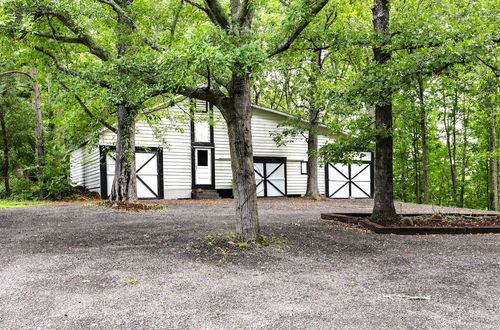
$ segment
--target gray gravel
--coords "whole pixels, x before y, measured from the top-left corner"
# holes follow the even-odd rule
[[[0,329],[148,329],[152,328],[173,329],[195,328],[200,329],[240,328],[297,329],[500,329],[500,235],[428,236],[384,236],[319,221],[319,213],[345,208],[358,210],[369,208],[371,201],[309,201],[308,200],[259,200],[263,233],[286,240],[286,248],[260,248],[227,255],[227,263],[219,264],[220,255],[188,250],[186,246],[209,233],[232,229],[233,205],[231,201],[171,201],[167,210],[136,214],[77,204],[52,205],[0,210]],[[413,296],[430,297],[430,300],[410,300]],[[414,205],[404,204],[405,208],[419,208]]]

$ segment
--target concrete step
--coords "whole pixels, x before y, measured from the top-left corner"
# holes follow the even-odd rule
[[[192,194],[192,198],[195,199],[199,200],[206,199],[219,199],[220,197],[216,190],[206,190],[199,188],[195,189],[193,189]]]

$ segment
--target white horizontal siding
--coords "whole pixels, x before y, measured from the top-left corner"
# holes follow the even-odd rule
[[[191,131],[187,107],[176,107],[170,112],[170,118],[166,118],[152,128],[146,121],[137,121],[136,126],[136,147],[158,147],[163,149],[164,194],[166,199],[185,198],[191,198],[192,177],[191,162]],[[306,189],[307,175],[301,174],[300,161],[307,161],[307,144],[304,138],[300,137],[284,146],[278,147],[273,140],[269,133],[278,130],[277,125],[285,119],[282,115],[255,108],[252,120],[252,129],[254,156],[269,157],[287,157],[287,193],[303,195]],[[215,179],[216,189],[232,189],[232,175],[227,131],[225,123],[219,111],[214,109],[215,124],[214,131],[215,155]],[[93,172],[93,174],[85,174],[85,181],[99,184],[99,156],[97,150],[95,168],[86,168],[87,172]],[[102,135],[100,141],[100,145],[115,145],[116,135],[107,129]],[[72,164],[72,180],[79,183],[84,181],[83,169]],[[320,164],[318,171],[318,181],[321,194],[325,192],[325,168]],[[82,157],[80,148],[72,156],[75,160]],[[319,140],[320,147],[329,139],[320,135]],[[204,104],[197,104],[197,108],[201,109]]]
[[[70,178],[74,186],[82,186],[91,191],[95,191],[100,193],[100,172],[99,147],[92,147],[85,145],[75,150],[70,153]]]
[[[306,193],[307,175],[301,174],[301,161],[307,161],[307,141],[302,137],[298,137],[294,140],[289,142],[284,146],[277,146],[270,133],[279,130],[278,124],[284,120],[284,116],[255,108],[252,119],[252,132],[254,156],[269,157],[287,157],[287,193],[291,195],[297,194],[302,195]],[[219,112],[216,108],[213,115],[216,119],[216,124],[214,130],[216,173],[216,189],[230,189],[232,186],[232,175],[230,163],[230,155],[226,125]],[[325,179],[324,167],[320,165],[318,171],[318,178],[320,193],[324,193]],[[328,139],[320,135],[319,140],[319,146],[323,145]]]
[[[178,107],[174,107],[170,112],[170,118],[165,118],[159,123],[152,126],[143,120],[136,123],[136,147],[157,147],[163,149],[164,199],[191,198],[191,140],[190,123],[186,115],[188,109]],[[102,136],[100,143],[103,145],[115,145],[116,135],[107,129]]]

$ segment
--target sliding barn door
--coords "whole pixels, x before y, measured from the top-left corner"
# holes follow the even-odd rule
[[[255,157],[254,161],[254,165],[256,181],[257,197],[275,197],[286,196],[286,158],[276,157]]]
[[[163,188],[162,153],[160,149],[152,148],[138,148],[135,153],[136,163],[137,191],[138,198],[143,199],[163,199]],[[105,180],[104,184],[106,185],[106,200],[110,196],[115,173],[116,153],[114,150],[109,150],[102,155],[105,159]]]
[[[372,153],[363,153],[362,158],[357,162],[353,164],[327,164],[326,169],[326,184],[327,196],[330,198],[372,198],[373,194],[373,174]]]

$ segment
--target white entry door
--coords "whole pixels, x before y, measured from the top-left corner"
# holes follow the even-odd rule
[[[196,148],[194,151],[195,177],[195,185],[212,185],[212,154],[213,150],[210,148]]]

